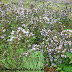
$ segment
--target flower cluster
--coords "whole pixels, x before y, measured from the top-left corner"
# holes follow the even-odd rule
[[[46,49],[47,52],[48,50],[48,54],[49,56],[51,61],[53,61],[53,56],[55,60],[56,61],[59,59],[61,59],[61,57],[65,57],[66,59],[66,55],[63,53],[70,52],[72,53],[72,49],[71,46],[72,48],[71,44],[72,46],[71,37],[71,31],[67,30],[68,31],[65,30],[61,32],[60,33],[56,31],[55,33],[54,29],[52,32],[50,29],[44,29],[46,28],[42,29],[43,30],[39,32],[41,32],[41,35],[45,36],[43,38],[43,42],[40,44],[44,46],[44,51]],[[56,58],[54,57],[58,56],[58,58]],[[68,48],[67,46],[68,44]]]
[[[16,60],[18,55],[19,56],[21,57],[21,58],[25,56],[27,57],[28,56],[31,54],[34,54],[38,52],[38,51],[43,53],[44,59],[49,61],[49,59],[51,63],[55,63],[60,64],[62,62],[63,58],[67,58],[66,54],[64,53],[69,52],[71,52],[72,54],[72,40],[71,42],[72,36],[72,30],[65,30],[63,29],[71,28],[71,25],[72,21],[70,17],[71,11],[70,12],[69,8],[65,7],[61,8],[61,7],[56,6],[56,4],[52,4],[49,2],[45,5],[43,2],[39,7],[35,8],[35,5],[32,3],[31,3],[29,8],[25,8],[25,5],[24,8],[22,3],[17,5],[16,3],[16,5],[13,3],[9,3],[11,4],[1,6],[1,18],[0,23],[1,21],[0,26],[0,40],[2,40],[0,44],[1,44],[2,47],[1,47],[2,56],[4,56],[5,52],[8,53],[7,55],[11,55],[10,52],[8,51],[12,50],[12,53],[18,53],[13,55],[16,56]],[[55,9],[55,7],[58,8],[60,9]],[[4,57],[0,57],[2,58]],[[4,45],[6,46],[3,46]]]

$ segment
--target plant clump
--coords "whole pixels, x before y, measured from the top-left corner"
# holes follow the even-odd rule
[[[25,70],[23,69],[32,70],[36,70],[40,71],[42,69],[49,72],[49,71],[54,72],[59,71],[57,72],[64,71],[66,71],[65,72],[69,70],[69,72],[71,72],[70,70],[72,67],[71,68],[72,60],[72,55],[71,57],[72,51],[72,40],[71,42],[72,36],[72,29],[71,31],[72,26],[71,25],[72,21],[70,17],[71,12],[69,8],[65,7],[59,7],[59,9],[57,10],[53,9],[55,5],[50,2],[48,2],[45,6],[44,2],[37,8],[35,7],[37,6],[32,3],[31,3],[29,8],[25,8],[23,5],[25,4],[20,5],[20,3],[17,4],[13,2],[10,2],[10,3],[6,5],[2,5],[1,7],[0,18],[0,37],[1,59],[0,67],[3,69],[10,69],[15,70],[13,69],[21,70],[19,69]],[[70,69],[66,70],[65,70],[65,66],[67,69],[67,65],[68,65]],[[62,65],[63,63],[63,67]]]

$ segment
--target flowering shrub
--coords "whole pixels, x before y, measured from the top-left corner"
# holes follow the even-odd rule
[[[18,69],[22,68],[29,69],[34,69],[32,70],[39,69],[43,69],[43,65],[45,64],[49,66],[58,66],[62,64],[63,63],[67,64],[67,63],[71,64],[71,58],[68,58],[67,54],[65,53],[72,53],[72,41],[71,43],[72,35],[72,30],[65,30],[63,29],[70,28],[71,28],[71,24],[72,22],[70,17],[69,16],[71,13],[68,8],[65,8],[65,7],[59,10],[54,10],[53,8],[54,4],[53,6],[50,2],[45,5],[43,2],[42,5],[37,8],[36,8],[31,2],[29,10],[28,8],[24,8],[22,4],[20,7],[20,3],[17,5],[12,2],[11,3],[5,6],[6,5],[1,6],[1,18],[0,23],[0,39],[1,57],[1,67],[9,68],[14,69],[14,68]]]
[[[71,32],[67,31],[69,30],[65,31],[60,32],[62,33],[56,32],[54,30],[52,31],[49,29],[45,30],[47,29],[42,29],[41,34],[41,35],[45,36],[43,38],[43,42],[41,44],[43,47],[45,52],[46,51],[49,57],[48,59],[50,59],[50,62],[53,62],[51,63],[56,62],[56,64],[58,60],[58,65],[60,63],[63,61],[61,60],[63,56],[64,57],[66,58],[65,52],[66,53],[67,52],[71,52],[72,54],[72,46],[71,45],[72,43],[70,39],[71,39]],[[44,52],[44,54],[45,54],[45,53]],[[47,58],[47,57],[46,56],[46,58]],[[59,61],[60,59],[60,62]]]

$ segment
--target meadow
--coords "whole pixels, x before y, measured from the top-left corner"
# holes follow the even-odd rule
[[[4,1],[6,0],[1,0],[0,5],[0,56],[1,54],[0,61],[0,68],[1,72],[72,72],[72,8],[71,10],[72,5],[68,4],[64,4],[57,1],[53,1],[35,0],[24,0],[16,1],[18,0],[12,1],[14,0],[9,1],[11,0]]]

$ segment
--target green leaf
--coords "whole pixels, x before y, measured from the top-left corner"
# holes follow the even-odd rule
[[[66,72],[71,72],[72,68],[72,66],[71,65],[67,65],[64,63],[59,65],[61,66],[59,67],[63,68],[63,71]]]
[[[66,55],[70,58],[72,58],[72,53],[67,52]]]
[[[65,71],[61,71],[59,72],[63,72]]]
[[[5,59],[0,60],[3,61],[1,62],[5,64]]]
[[[55,69],[58,71],[59,71],[62,69],[60,68]]]
[[[72,63],[72,59],[69,63],[70,65]]]

